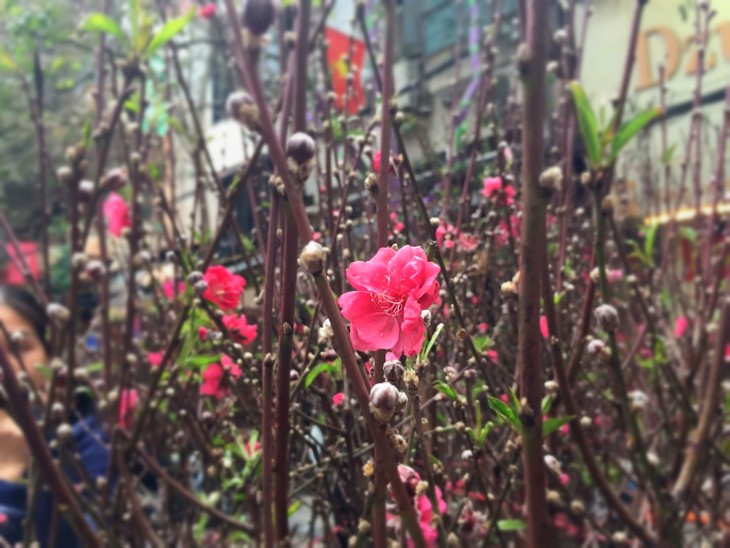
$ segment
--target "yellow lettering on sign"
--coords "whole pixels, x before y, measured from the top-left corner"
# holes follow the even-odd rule
[[[730,60],[730,21],[719,24],[717,30],[718,36],[719,34],[722,49],[725,60]]]
[[[681,44],[675,33],[665,26],[658,26],[644,30],[639,34],[636,52],[636,63],[638,78],[636,89],[640,91],[660,84],[659,77],[654,75],[655,64],[651,60],[650,39],[662,40],[666,54],[666,80],[671,79],[678,70],[681,56]]]

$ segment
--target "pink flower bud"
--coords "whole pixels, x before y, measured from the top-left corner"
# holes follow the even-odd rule
[[[377,420],[382,423],[388,423],[394,415],[399,403],[399,392],[393,385],[388,382],[376,383],[371,389],[370,394],[370,407],[371,411]]]

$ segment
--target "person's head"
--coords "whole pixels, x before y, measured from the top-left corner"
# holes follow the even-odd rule
[[[38,387],[42,387],[45,381],[43,375],[38,371],[37,366],[46,364],[48,359],[48,345],[46,337],[48,319],[45,311],[32,294],[19,286],[0,286],[0,321],[13,341],[8,340],[4,333],[0,329],[0,346],[4,351],[15,371],[21,371],[21,365],[13,348],[14,346],[23,362],[32,382]]]

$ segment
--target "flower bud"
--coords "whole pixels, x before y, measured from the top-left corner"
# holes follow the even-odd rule
[[[266,33],[273,22],[275,18],[275,7],[272,0],[247,0],[243,12],[243,24],[253,35],[260,36]]]
[[[578,500],[573,500],[570,505],[570,509],[574,514],[581,515],[585,512],[585,508],[584,503]]]
[[[380,422],[384,424],[388,423],[394,415],[399,401],[399,392],[393,385],[388,382],[376,383],[371,389],[370,394],[370,409],[376,419]]]
[[[517,288],[515,283],[511,281],[506,282],[502,283],[501,288],[502,294],[507,297],[517,294]]]
[[[194,289],[198,294],[202,294],[208,287],[208,283],[204,280],[201,280],[194,284]]]
[[[68,184],[73,180],[73,170],[68,166],[62,166],[57,169],[56,175],[58,179],[63,183]]]
[[[644,409],[648,403],[648,397],[643,391],[639,390],[635,390],[628,393],[629,405],[633,411],[640,411]]]
[[[594,316],[598,324],[604,331],[611,332],[615,331],[618,326],[618,314],[615,308],[610,305],[604,304],[596,308],[594,312]]]
[[[405,370],[403,366],[399,360],[389,360],[384,363],[383,367],[383,371],[385,379],[396,387],[399,384],[403,376]]]
[[[561,189],[563,178],[563,173],[561,168],[557,166],[553,166],[543,171],[539,178],[539,183],[540,187],[551,192],[558,191]]]
[[[606,345],[602,340],[598,339],[594,339],[589,342],[586,346],[586,352],[591,356],[596,356],[604,349]]]
[[[256,132],[260,131],[261,126],[260,113],[258,107],[250,96],[246,91],[234,91],[228,97],[226,103],[226,108],[230,116],[249,129]]]
[[[123,187],[127,180],[127,169],[123,167],[117,167],[119,168],[114,168],[108,171],[104,177],[101,184],[102,188],[106,191],[117,191]]]
[[[557,382],[551,380],[545,382],[544,385],[545,390],[548,394],[553,395],[557,394],[559,390],[559,386]]]
[[[286,151],[289,170],[300,182],[306,180],[310,174],[316,149],[316,145],[314,140],[309,134],[302,132],[297,132],[290,136],[286,144]]]
[[[94,192],[94,183],[89,180],[83,180],[79,182],[78,189],[78,196],[81,202],[86,202],[90,200]]]
[[[63,325],[68,321],[70,317],[70,313],[69,309],[62,305],[58,303],[49,303],[46,308],[46,312],[51,321],[57,325]]]
[[[70,424],[66,423],[61,423],[58,427],[56,431],[57,438],[63,443],[70,441],[73,437],[73,430]]]
[[[333,328],[329,319],[325,319],[322,325],[318,331],[318,341],[320,345],[324,345],[330,342],[334,336]]]
[[[194,285],[203,280],[203,274],[199,271],[195,270],[197,271],[193,271],[188,274],[187,280],[190,284]]]
[[[325,248],[320,244],[314,241],[310,241],[303,249],[299,257],[299,263],[302,268],[314,276],[317,276],[321,274],[326,260],[326,255]]]

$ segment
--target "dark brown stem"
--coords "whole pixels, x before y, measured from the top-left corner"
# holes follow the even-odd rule
[[[541,351],[542,343],[539,326],[541,275],[546,250],[545,229],[546,199],[538,182],[543,168],[544,144],[546,54],[548,30],[548,2],[532,0],[527,5],[525,42],[520,47],[519,60],[523,91],[522,166],[523,213],[519,263],[520,279],[518,305],[518,342],[517,365],[520,375],[520,394],[527,404],[521,415],[522,431],[522,446],[527,522],[527,545],[532,548],[554,545],[554,532],[547,512],[545,468],[542,445],[542,418],[541,405],[543,384]]]

